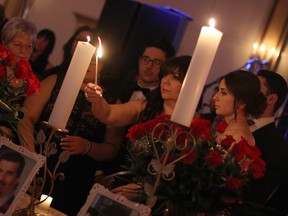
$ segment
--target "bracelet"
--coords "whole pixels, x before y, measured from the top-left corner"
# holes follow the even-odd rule
[[[86,140],[86,148],[84,152],[82,153],[84,154],[88,154],[90,152],[91,148],[91,142],[88,140]]]

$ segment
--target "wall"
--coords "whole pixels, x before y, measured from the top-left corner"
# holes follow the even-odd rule
[[[95,26],[97,20],[100,15],[105,2],[105,0],[80,0],[82,1],[74,0],[35,0],[27,19],[34,22],[39,30],[43,28],[49,28],[55,32],[56,36],[56,43],[55,48],[51,56],[51,62],[55,65],[60,63],[62,59],[62,48],[63,46],[71,36],[74,32],[78,25],[75,13],[83,15],[87,17],[95,20]]]
[[[274,0],[217,0],[157,0],[139,0],[139,2],[155,5],[169,6],[180,10],[192,16],[195,19],[189,24],[177,54],[179,55],[186,54],[192,55],[202,26],[207,25],[210,17],[216,18],[216,27],[223,32],[223,37],[207,80],[207,83],[214,81],[220,76],[228,72],[243,66],[250,56],[252,51],[252,44],[261,38],[271,10]],[[97,20],[105,3],[105,0],[81,0],[81,2],[77,0],[35,0],[30,12],[28,19],[34,22],[39,29],[48,27],[55,31],[57,38],[56,47],[51,57],[51,61],[55,64],[60,63],[62,56],[62,46],[72,34],[77,24],[74,13],[76,12],[87,16]],[[212,88],[207,91],[208,96]]]

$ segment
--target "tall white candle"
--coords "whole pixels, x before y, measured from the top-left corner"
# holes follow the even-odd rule
[[[80,88],[95,50],[95,47],[90,44],[91,43],[79,41],[75,50],[71,61],[65,77],[61,87],[53,109],[49,119],[48,124],[58,129],[65,130],[68,119],[71,113],[73,107]]]
[[[204,26],[202,27],[192,58],[186,75],[175,107],[173,113],[170,120],[177,123],[189,127],[197,107],[200,98],[210,69],[217,50],[219,44],[223,34],[221,32],[214,28],[215,22],[214,20],[210,20],[210,27]]]

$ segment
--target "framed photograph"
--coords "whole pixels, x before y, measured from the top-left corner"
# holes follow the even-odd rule
[[[39,154],[31,152],[24,147],[23,146],[19,146],[13,143],[6,137],[0,136],[0,215],[12,215],[16,205],[29,187],[32,180],[36,173],[45,162],[45,157]]]
[[[150,215],[151,210],[149,207],[142,204],[136,203],[129,200],[123,196],[115,194],[110,191],[101,185],[96,183],[92,188],[86,202],[79,212],[77,216],[104,216],[108,215],[127,216],[146,216]]]

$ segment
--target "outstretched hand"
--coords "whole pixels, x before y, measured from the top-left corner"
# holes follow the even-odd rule
[[[84,90],[85,92],[85,96],[88,101],[92,103],[95,102],[100,102],[98,101],[102,99],[102,93],[103,91],[101,87],[97,85],[96,85],[93,83],[88,83],[85,88]]]

